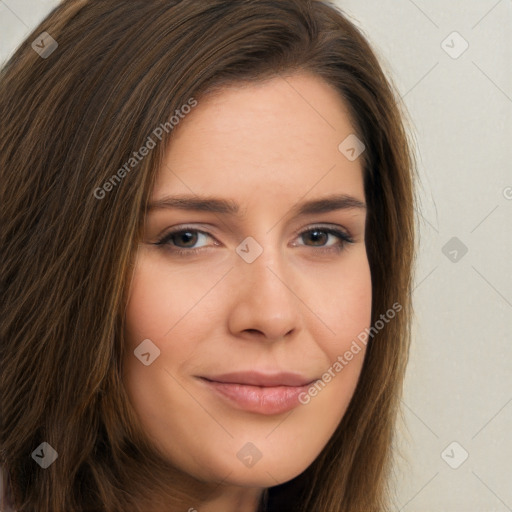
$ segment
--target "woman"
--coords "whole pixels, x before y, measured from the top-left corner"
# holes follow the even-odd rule
[[[410,294],[414,250],[413,161],[395,95],[367,41],[347,18],[327,2],[303,0],[132,0],[64,0],[14,54],[1,73],[2,292],[2,403],[1,452],[6,506],[18,511],[366,511],[390,509],[391,446],[409,346]]]

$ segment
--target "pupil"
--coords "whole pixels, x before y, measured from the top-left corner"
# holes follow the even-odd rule
[[[190,238],[193,240],[195,235],[189,232],[183,232],[181,236],[180,237],[182,241],[186,244],[186,243],[191,241]],[[188,239],[188,240],[185,239],[189,238]],[[194,245],[194,243],[191,244]]]
[[[327,235],[320,230],[315,230],[310,232],[314,242],[316,241],[317,242],[319,241],[318,238],[324,236],[324,237]]]

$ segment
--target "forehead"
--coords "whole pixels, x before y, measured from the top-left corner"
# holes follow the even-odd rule
[[[198,100],[198,104],[174,129],[168,151],[157,176],[152,199],[157,200],[171,193],[228,196],[240,202],[265,201],[270,205],[280,201],[292,200],[309,193],[323,194],[340,193],[356,196],[363,200],[362,160],[349,161],[339,150],[340,143],[355,131],[350,119],[347,106],[335,89],[320,78],[309,74],[299,74],[290,76],[273,78],[264,82],[238,84],[215,92]]]

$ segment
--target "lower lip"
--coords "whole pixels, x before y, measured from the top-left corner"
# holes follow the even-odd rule
[[[266,387],[210,381],[205,379],[201,379],[212,390],[223,397],[228,399],[231,403],[244,410],[251,412],[268,415],[278,414],[286,412],[300,405],[298,398],[301,393],[306,392],[310,385],[300,386],[286,386]]]

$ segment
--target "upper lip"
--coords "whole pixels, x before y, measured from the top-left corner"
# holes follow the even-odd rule
[[[235,372],[212,376],[205,376],[201,378],[217,382],[250,385],[266,387],[283,386],[303,386],[313,382],[317,379],[308,378],[300,374],[288,372],[270,373],[265,373],[254,371],[249,371],[245,372]]]

